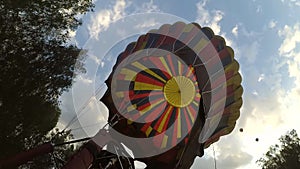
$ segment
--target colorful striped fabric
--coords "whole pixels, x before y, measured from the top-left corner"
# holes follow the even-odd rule
[[[167,131],[160,139],[154,140],[158,148],[163,148],[169,145],[174,146],[189,146],[189,139],[201,133],[208,136],[203,143],[205,148],[217,141],[221,136],[231,133],[240,114],[240,108],[242,104],[242,96],[243,90],[241,86],[241,77],[238,71],[239,67],[238,63],[234,58],[234,52],[230,47],[226,46],[225,41],[222,37],[215,35],[211,29],[206,27],[202,28],[196,23],[186,24],[182,22],[178,22],[171,25],[167,24],[163,25],[158,29],[149,31],[147,34],[140,36],[136,42],[130,43],[124,51],[118,57],[117,61],[109,78],[106,82],[108,89],[102,100],[110,110],[109,121],[115,113],[126,117],[126,120],[119,123],[114,128],[122,133],[126,134],[133,137],[152,137]],[[116,94],[118,108],[113,104],[112,94]],[[212,132],[205,133],[204,129],[210,126],[215,126]],[[145,49],[148,52],[146,57],[138,57]],[[117,83],[112,82],[113,74],[117,74]],[[124,83],[129,84],[127,88],[120,88]],[[127,64],[118,69],[124,60]],[[193,125],[197,119],[199,121],[198,125]],[[219,91],[226,91],[225,96]],[[184,92],[179,94],[174,93],[174,91]],[[162,54],[160,50],[167,52]],[[225,81],[222,81],[222,77],[225,77]],[[186,136],[181,133],[188,133]],[[180,144],[176,144],[181,140]],[[130,97],[123,97],[127,95]]]

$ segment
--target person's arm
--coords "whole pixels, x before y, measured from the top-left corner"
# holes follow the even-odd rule
[[[62,169],[88,169],[92,164],[96,155],[103,149],[91,140],[90,141],[83,145],[78,152],[75,153],[68,161]]]

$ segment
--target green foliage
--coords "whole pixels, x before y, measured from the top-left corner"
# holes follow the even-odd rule
[[[42,156],[37,157],[30,162],[19,167],[19,169],[46,169],[61,168],[72,154],[75,152],[75,146],[71,144],[72,145],[67,145],[56,147],[54,152],[50,154],[46,154]],[[57,129],[53,130],[48,134],[42,137],[40,142],[44,143],[53,140],[53,144],[62,143],[68,140],[73,139],[73,137],[70,130],[68,131],[61,132],[56,128]],[[30,143],[28,142],[28,144],[32,144]]]
[[[295,130],[291,131],[285,135],[280,137],[280,145],[271,146],[269,150],[264,156],[264,157],[260,158],[257,162],[263,169],[294,169],[300,166],[300,140]]]
[[[91,0],[0,0],[0,106],[0,158],[8,156],[33,147],[43,142],[46,134],[56,126],[60,113],[58,97],[71,86],[72,82],[73,76],[77,74],[76,70],[83,70],[83,56],[81,50],[75,46],[68,43],[70,36],[70,32],[75,30],[81,23],[79,16],[91,10],[93,5]]]

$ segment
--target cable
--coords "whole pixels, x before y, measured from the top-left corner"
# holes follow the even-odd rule
[[[213,150],[214,162],[214,168],[217,169],[217,166],[215,154],[214,145],[212,145]]]
[[[121,161],[117,148],[116,150],[116,146],[114,144],[114,148],[118,158],[119,164],[120,162],[121,169],[123,169],[122,161]]]
[[[69,127],[75,123],[83,113],[82,113],[83,111],[88,105],[92,100],[95,97],[93,97],[94,95],[93,95],[91,96],[90,96],[88,100],[83,104],[78,111],[78,112],[65,127],[62,131],[64,131]],[[99,87],[98,87],[96,91],[95,91],[95,96],[97,96],[106,85],[104,85],[104,83]],[[77,120],[76,118],[77,116]]]
[[[73,117],[61,131],[56,133],[52,138],[51,141],[53,141],[56,137],[58,135],[62,133],[69,127],[75,123],[83,113],[82,113],[83,111],[88,105],[91,101],[93,97],[93,95],[89,97],[89,98],[82,107],[81,106],[77,114],[73,116]],[[100,92],[106,85],[104,83],[100,85],[95,92],[95,96],[97,96]]]
[[[69,129],[72,131],[74,131],[87,128],[93,127],[101,124],[103,122],[96,122],[98,123],[89,124],[91,125],[82,126],[75,128]]]
[[[54,147],[61,146],[68,144],[70,144],[80,142],[86,141],[91,139],[91,137],[85,137],[87,138],[83,138],[79,139],[66,142],[59,143],[54,145]]]

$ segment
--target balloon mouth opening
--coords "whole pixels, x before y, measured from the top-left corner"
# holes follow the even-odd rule
[[[167,102],[171,105],[175,107],[180,107],[180,108],[188,106],[194,99],[196,92],[195,86],[193,82],[193,81],[186,77],[182,76],[177,76],[173,77],[167,81],[163,89],[164,96]]]

